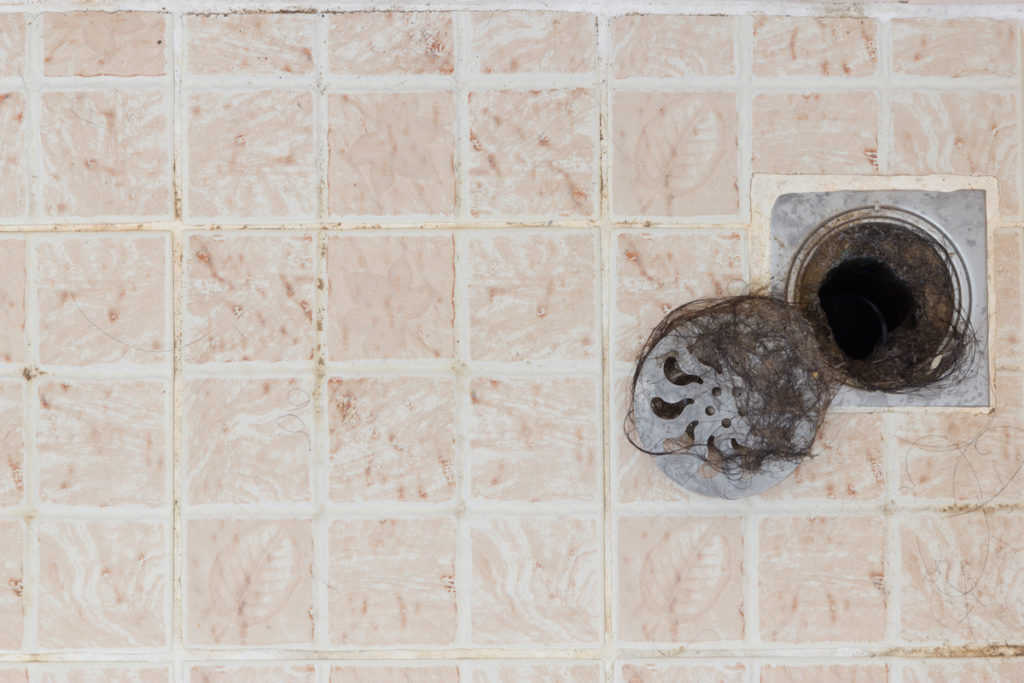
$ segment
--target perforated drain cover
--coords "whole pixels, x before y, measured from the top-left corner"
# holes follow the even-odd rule
[[[809,452],[838,383],[825,372],[826,365],[809,324],[800,314],[781,302],[761,297],[740,297],[688,305],[670,313],[651,335],[634,373],[633,402],[629,435],[635,445],[655,457],[658,467],[679,486],[703,495],[727,498],[740,498],[760,493],[788,476]]]

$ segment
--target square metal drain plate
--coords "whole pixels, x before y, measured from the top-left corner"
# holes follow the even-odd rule
[[[862,222],[869,221],[876,215],[881,222],[886,217],[933,237],[949,255],[951,281],[955,283],[964,313],[969,319],[976,341],[970,365],[954,385],[908,393],[889,393],[844,386],[832,403],[838,407],[986,407],[990,405],[986,215],[986,194],[985,190],[970,189],[948,192],[909,190],[849,190],[789,193],[778,196],[770,213],[770,287],[772,295],[794,301],[793,276],[810,243],[830,239],[817,231],[850,214]]]

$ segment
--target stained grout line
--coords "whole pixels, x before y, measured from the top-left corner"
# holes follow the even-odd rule
[[[42,180],[43,176],[42,143],[40,76],[42,69],[42,16],[29,14],[26,27],[26,64],[25,69],[27,77],[23,79],[26,90],[26,110],[27,124],[29,129],[27,155],[29,179],[28,189],[28,216],[35,222],[42,221],[43,214]]]
[[[892,26],[890,22],[879,22],[876,43],[876,54],[878,65],[879,78],[882,84],[878,91],[879,123],[878,128],[877,171],[884,175],[891,174],[895,165],[894,150],[893,101],[894,94],[892,82],[893,50]]]
[[[24,613],[22,650],[35,651],[40,647],[38,635],[40,590],[38,577],[40,564],[39,549],[39,456],[35,435],[35,429],[38,419],[38,406],[36,380],[34,376],[28,374],[24,390],[23,465],[23,475],[22,479],[26,509],[24,524],[25,541],[23,550],[22,595]],[[25,342],[26,358],[30,367],[38,366],[39,356],[38,276],[36,245],[34,240],[30,237],[25,241],[26,271],[25,300],[26,304],[25,327]]]
[[[1018,206],[1016,218],[1020,219],[1024,214],[1024,25],[1018,23],[1015,29],[1017,37],[1017,81],[1016,96],[1017,118],[1017,180]],[[1008,218],[1004,216],[1004,221]]]
[[[900,557],[899,518],[892,513],[897,510],[905,512],[905,506],[897,507],[898,503],[900,482],[898,443],[895,437],[895,416],[890,414],[882,414],[883,442],[883,454],[885,469],[885,492],[887,503],[883,512],[885,529],[883,576],[886,593],[885,642],[892,646],[900,645],[901,591],[902,582]]]
[[[183,578],[183,558],[184,548],[183,539],[182,502],[184,494],[183,445],[184,421],[183,417],[184,399],[183,356],[183,253],[182,234],[175,232],[172,237],[171,245],[172,271],[172,310],[174,347],[173,362],[172,473],[173,488],[172,501],[172,632],[171,639],[176,666],[181,666],[180,653],[184,643],[183,606],[184,595]]]
[[[469,647],[472,642],[472,529],[468,512],[470,493],[471,471],[468,429],[470,405],[470,380],[462,368],[463,361],[468,355],[469,332],[468,289],[465,260],[466,248],[461,235],[455,235],[454,286],[453,290],[456,370],[455,377],[456,389],[454,419],[455,454],[456,512],[457,533],[455,555],[455,577],[457,620],[455,642],[456,646]]]
[[[753,141],[752,122],[753,96],[751,88],[753,57],[753,22],[751,17],[742,17],[735,22],[734,46],[736,75],[733,80],[737,85],[737,176],[739,183],[739,215],[749,221],[752,209],[751,189],[753,153],[752,149]],[[744,260],[749,266],[750,255],[746,252]]]
[[[182,72],[184,68],[184,23],[180,14],[173,13],[170,22],[172,34],[170,49],[172,50],[171,63],[174,82],[171,101],[171,120],[173,124],[173,147],[172,151],[173,167],[173,190],[174,212],[175,221],[179,222],[183,220],[182,206],[184,174],[182,152],[184,145],[182,118],[184,114],[184,108],[182,104]]]
[[[455,218],[464,220],[470,218],[470,192],[469,167],[471,156],[471,126],[469,110],[469,93],[465,83],[468,69],[468,52],[471,42],[471,28],[468,16],[463,13],[456,13],[453,18],[455,49],[454,75],[455,83],[455,139],[454,160],[456,183]]]
[[[329,214],[329,198],[328,183],[329,161],[329,105],[325,82],[328,54],[328,28],[326,15],[320,14],[315,19],[313,56],[315,73],[314,118],[314,136],[318,177],[317,192],[317,216],[322,222]]]
[[[329,647],[328,590],[329,526],[326,517],[326,507],[329,502],[328,489],[329,465],[329,430],[327,420],[327,375],[324,369],[327,355],[326,341],[327,315],[327,234],[322,232],[317,235],[315,263],[314,317],[315,341],[314,345],[315,379],[313,391],[314,415],[314,425],[310,446],[312,459],[311,468],[314,513],[312,518],[313,550],[313,607],[314,643],[319,649]]]

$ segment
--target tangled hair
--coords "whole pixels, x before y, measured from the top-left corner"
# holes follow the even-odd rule
[[[631,406],[626,419],[626,434],[633,446],[654,456],[690,454],[702,460],[695,476],[710,478],[722,473],[731,479],[743,479],[771,468],[773,463],[797,463],[808,456],[826,411],[842,380],[826,359],[809,322],[792,306],[767,296],[744,296],[694,301],[675,309],[654,329],[640,353],[631,384]]]

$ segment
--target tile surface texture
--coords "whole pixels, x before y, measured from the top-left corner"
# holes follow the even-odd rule
[[[0,683],[426,683],[887,682],[1024,680],[1024,557],[1024,155],[1024,19],[1016,6],[994,2],[773,3],[749,15],[750,3],[719,3],[711,15],[635,0],[578,7],[530,0],[511,11],[490,0],[471,10],[395,2],[389,12],[357,0],[334,12],[318,4],[123,2],[72,0],[53,6],[9,0],[0,17]],[[966,177],[999,189],[989,197],[993,409],[829,412],[809,458],[782,484],[749,501],[708,500],[676,487],[625,434],[633,364],[650,331],[670,310],[695,299],[758,291],[762,178],[755,174]]]

